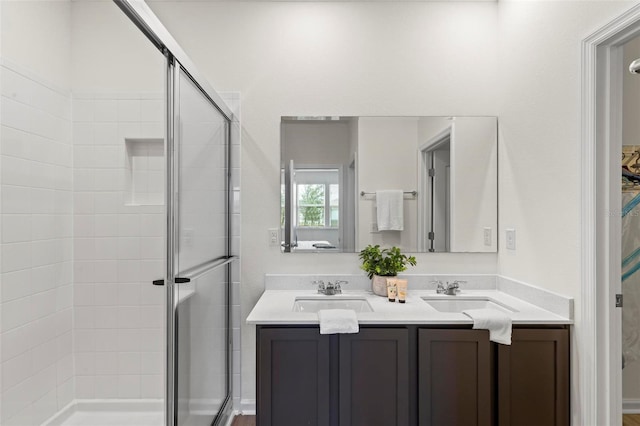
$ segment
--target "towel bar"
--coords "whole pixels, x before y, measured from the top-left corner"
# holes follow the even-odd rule
[[[406,194],[414,196],[414,197],[417,196],[418,192],[414,190],[412,191],[405,191],[402,193]],[[360,194],[361,196],[370,195],[375,195],[375,192],[369,192],[361,191]]]

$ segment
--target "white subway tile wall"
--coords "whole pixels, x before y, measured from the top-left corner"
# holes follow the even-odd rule
[[[156,197],[148,204],[145,199],[132,201],[131,186],[132,157],[127,149],[127,140],[163,142],[163,95],[134,93],[112,95],[99,94],[77,95],[73,98],[74,184],[74,310],[76,397],[80,399],[100,398],[162,398],[164,394],[163,342],[164,338],[164,287],[153,286],[150,282],[164,275],[164,212],[163,199]],[[163,187],[163,165],[156,165],[155,186]],[[134,150],[137,160],[146,160],[144,150]]]
[[[158,199],[156,185],[147,206],[143,197],[132,204],[130,182],[131,170],[125,140],[163,140],[163,100],[160,94],[78,95],[73,99],[30,73],[4,64],[0,68],[2,83],[0,173],[1,194],[0,267],[0,425],[38,425],[76,399],[127,398],[162,398],[164,393],[164,288],[151,285],[151,281],[163,275],[165,209]],[[233,362],[234,405],[239,406],[240,363],[239,265],[236,261],[232,282]],[[231,128],[234,133],[233,160],[233,253],[239,255],[240,190],[239,173],[239,125],[236,121]],[[225,94],[224,98],[239,112],[239,94]],[[146,168],[157,172],[158,163]]]
[[[0,422],[3,426],[40,424],[74,399],[72,338],[73,278],[72,258],[73,156],[71,133],[71,97],[33,74],[3,62],[0,68],[2,114],[0,119],[1,129],[0,174],[1,192],[0,214],[2,223],[0,269]]]

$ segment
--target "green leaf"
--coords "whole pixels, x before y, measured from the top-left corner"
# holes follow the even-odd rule
[[[399,273],[407,269],[407,265],[415,266],[417,262],[414,256],[405,256],[398,247],[393,247],[386,249],[381,249],[379,245],[368,245],[359,253],[359,257],[362,261],[360,268],[366,272],[369,278],[372,278],[374,274],[382,276],[395,276]]]

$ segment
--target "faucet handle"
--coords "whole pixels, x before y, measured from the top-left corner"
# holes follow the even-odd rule
[[[454,291],[456,294],[460,292],[461,291],[459,288],[459,284],[464,284],[468,282],[465,280],[454,280],[452,284],[451,284],[454,289]]]
[[[322,280],[314,280],[313,282],[312,280],[312,285],[316,286],[317,288],[317,292],[320,293],[324,293],[325,287],[324,281]]]
[[[348,281],[344,280],[336,280],[334,284],[335,284],[335,289],[336,293],[342,293],[341,285],[346,284],[348,284]]]
[[[440,280],[434,280],[436,281],[431,281],[431,284],[435,284],[436,286],[436,292],[439,294],[445,293],[446,291],[446,289],[442,281]]]

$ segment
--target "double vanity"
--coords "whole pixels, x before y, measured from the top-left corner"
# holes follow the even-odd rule
[[[572,322],[572,300],[534,287],[493,276],[467,276],[457,295],[436,294],[433,277],[409,275],[409,291],[405,304],[391,302],[370,292],[367,277],[351,276],[324,277],[324,281],[344,281],[341,294],[321,295],[310,283],[323,277],[267,275],[266,290],[246,320],[257,328],[257,417],[259,426],[339,425],[386,426],[433,425],[568,425],[570,421],[569,396],[569,327]],[[513,324],[512,344],[508,346],[490,342],[488,330],[472,330],[472,320],[461,311],[479,308],[496,309],[510,316]],[[360,329],[356,334],[320,335],[317,312],[322,309],[353,309],[356,313]]]
[[[406,303],[391,302],[370,292],[371,283],[365,275],[266,275],[265,291],[246,320],[257,327],[257,426],[473,426],[477,425],[526,426],[568,425],[570,421],[570,327],[573,318],[572,299],[495,275],[402,275],[409,282]],[[355,253],[368,245],[397,246],[410,253],[496,253],[498,249],[498,126],[497,117],[443,116],[331,116],[281,116],[280,213],[283,224],[281,245],[283,253]],[[473,309],[491,309],[507,315],[512,321],[511,346],[491,342],[489,330],[473,329],[473,320],[462,312]],[[356,312],[359,333],[320,335],[318,312],[327,309],[348,309]],[[403,225],[391,231],[380,225],[379,190],[393,190],[402,197],[394,208]],[[514,230],[507,234],[507,246],[516,244]]]

